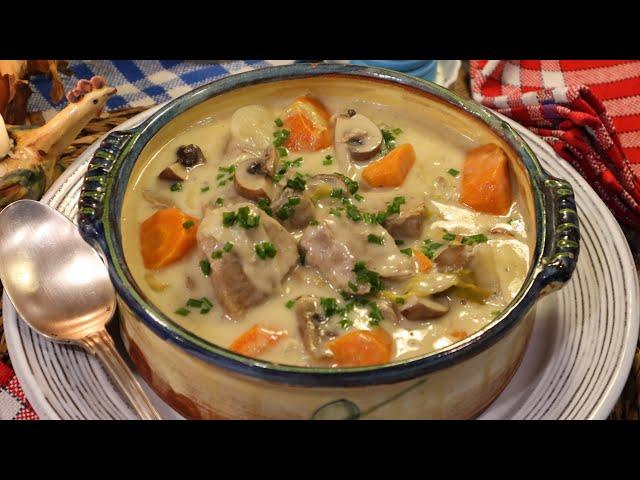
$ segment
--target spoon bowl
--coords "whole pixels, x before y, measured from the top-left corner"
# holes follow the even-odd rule
[[[105,264],[97,252],[83,240],[74,224],[59,212],[39,202],[32,200],[20,200],[6,207],[0,214],[0,278],[7,294],[21,318],[34,330],[52,340],[79,344],[98,357],[129,400],[142,419],[160,419],[159,415],[146,396],[125,363],[116,350],[112,340],[105,328],[115,313],[116,295]]]

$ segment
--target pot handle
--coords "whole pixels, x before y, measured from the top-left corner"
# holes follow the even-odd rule
[[[111,180],[113,169],[128,152],[132,142],[138,135],[138,131],[134,129],[113,132],[107,135],[93,155],[88,165],[79,199],[78,214],[78,224],[83,238],[89,243],[95,246],[96,242],[105,252],[106,250],[103,223],[104,199]]]
[[[547,221],[546,233],[547,239],[544,248],[541,270],[537,278],[541,286],[539,297],[558,290],[569,281],[578,261],[580,237],[578,216],[575,203],[573,188],[567,181],[549,176],[544,181],[545,206]]]

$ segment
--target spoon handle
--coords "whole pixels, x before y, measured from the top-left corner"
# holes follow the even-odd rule
[[[141,419],[146,420],[157,420],[161,419],[159,414],[142,389],[129,368],[117,351],[114,344],[113,340],[106,330],[101,330],[82,339],[83,345],[100,360],[112,378],[117,384]]]

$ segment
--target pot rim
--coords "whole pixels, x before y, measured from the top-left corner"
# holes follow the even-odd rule
[[[577,219],[570,218],[575,224],[575,254],[560,281],[553,275],[544,275],[550,252],[559,255],[551,243],[556,239],[548,229],[554,223],[549,221],[549,199],[545,193],[550,187],[548,181],[556,181],[543,170],[534,154],[524,141],[510,126],[482,105],[463,99],[445,88],[431,82],[385,69],[338,64],[297,64],[265,68],[229,76],[204,85],[173,100],[153,114],[139,126],[127,132],[115,132],[121,135],[117,148],[109,150],[109,137],[103,144],[104,149],[97,151],[86,175],[80,199],[79,222],[83,237],[103,252],[117,293],[133,314],[156,334],[205,361],[232,372],[262,380],[296,386],[329,387],[353,387],[401,382],[442,369],[478,354],[499,340],[527,314],[539,296],[562,285],[572,273],[577,257]],[[325,368],[284,365],[242,356],[201,338],[174,322],[144,297],[126,266],[120,235],[120,213],[130,174],[140,154],[150,139],[163,127],[179,114],[204,101],[230,91],[256,84],[313,77],[330,76],[378,81],[406,88],[420,95],[443,102],[473,117],[486,125],[512,148],[527,171],[531,184],[537,234],[531,264],[524,282],[517,295],[493,321],[468,337],[443,349],[388,364],[365,367],[339,368]],[[103,172],[106,178],[96,179],[96,171]]]

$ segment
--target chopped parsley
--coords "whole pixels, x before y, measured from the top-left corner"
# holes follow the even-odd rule
[[[479,243],[484,243],[488,241],[488,239],[486,235],[482,234],[478,234],[474,235],[462,237],[461,243],[464,245],[471,245]]]
[[[182,191],[183,187],[183,184],[179,182],[174,182],[170,187],[170,191],[174,192],[181,191]]]
[[[384,243],[384,237],[373,234],[369,234],[367,238],[369,244],[370,243],[371,243],[379,245],[383,245]]]
[[[268,258],[274,258],[277,253],[276,247],[270,242],[264,241],[256,244],[254,248],[256,253],[260,259],[265,260]]]
[[[394,198],[391,203],[387,207],[387,212],[386,210],[387,215],[398,214],[400,211],[400,206],[406,203],[406,201],[405,197],[401,196],[397,197],[394,197]]]
[[[282,130],[277,130],[273,132],[274,139],[273,144],[275,147],[279,148],[283,145],[290,134],[290,131],[286,129],[280,129]]]
[[[447,232],[443,235],[442,239],[446,241],[453,241],[456,239],[456,235],[448,232]]]
[[[186,305],[189,307],[200,308],[201,308],[203,303],[202,300],[191,298],[187,301]]]
[[[282,164],[278,169],[276,173],[273,177],[273,181],[276,183],[280,181],[284,176],[289,169],[293,167],[298,169],[302,164],[303,160],[302,156],[292,161],[285,160]]]
[[[370,284],[370,292],[368,293],[374,294],[382,290],[383,287],[381,282],[379,273],[367,269],[364,261],[359,261],[354,264],[353,272],[356,273],[356,279],[357,283],[362,284]]]
[[[186,220],[182,225],[184,229],[188,229],[194,226],[195,224],[193,220]]]
[[[304,191],[306,187],[306,181],[305,181],[303,176],[298,173],[296,173],[295,177],[292,179],[287,180],[287,184],[286,185],[287,187],[300,192]]]
[[[342,174],[338,172],[333,172],[337,175],[342,179],[347,186],[349,193],[353,195],[359,190],[359,186],[358,182],[353,180],[347,176]]]
[[[450,175],[454,177],[457,177],[460,173],[460,171],[453,168],[451,168],[446,172]]]
[[[392,129],[381,129],[384,144],[381,150],[382,155],[385,155],[396,147],[396,137],[403,132],[400,128],[396,128]]]
[[[273,214],[272,209],[270,206],[270,200],[266,199],[267,198],[262,198],[258,201],[257,205],[261,210],[265,211],[268,215],[272,216]]]
[[[320,299],[320,303],[324,311],[324,314],[326,318],[333,316],[333,315],[342,312],[338,307],[336,298],[324,297]]]
[[[429,259],[433,259],[437,250],[444,245],[443,243],[435,242],[429,239],[425,239],[427,240],[424,240],[424,246],[422,247],[422,251]]]
[[[249,207],[244,207],[238,208],[237,212],[232,211],[224,212],[223,215],[223,227],[230,227],[236,224],[236,223],[243,228],[248,229],[258,227],[260,218],[259,215],[254,214],[250,214]]]
[[[285,220],[292,216],[296,205],[300,204],[300,197],[290,197],[285,204],[280,207],[274,214],[281,220]]]
[[[199,263],[200,268],[204,276],[209,276],[211,272],[211,267],[210,263],[206,260],[201,260]]]

